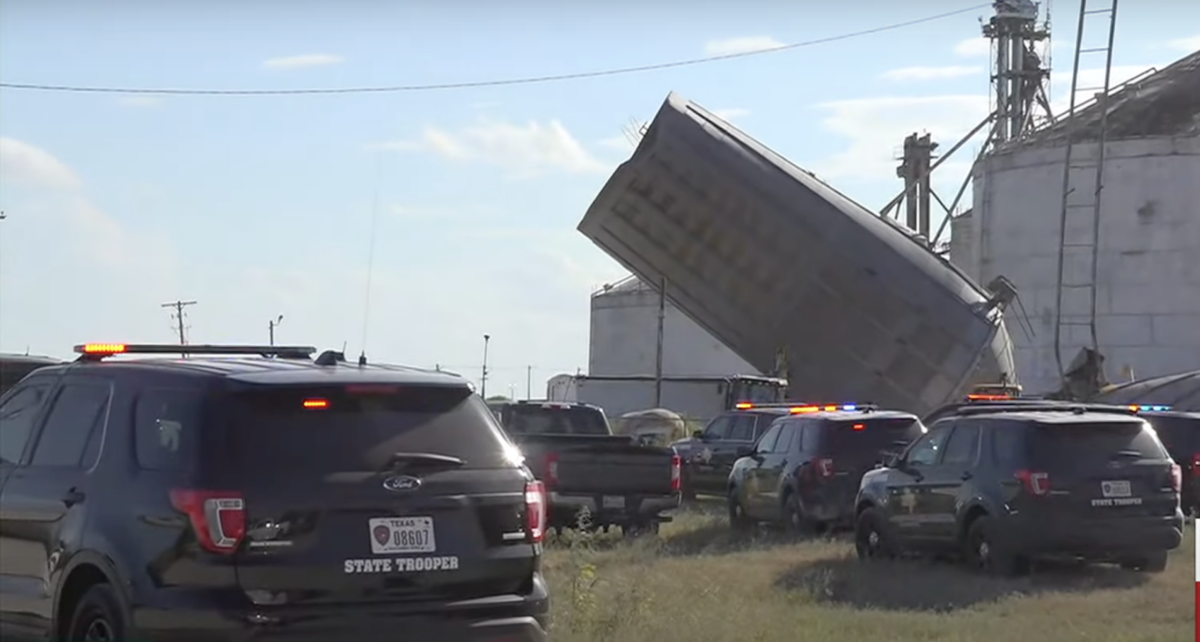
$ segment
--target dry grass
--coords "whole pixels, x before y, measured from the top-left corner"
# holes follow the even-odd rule
[[[740,538],[727,531],[723,518],[714,512],[689,511],[663,527],[660,537],[626,544],[614,536],[572,535],[551,543],[545,562],[555,601],[552,629],[554,642],[729,642],[792,642],[802,639],[830,642],[916,641],[981,642],[1079,641],[1096,642],[1179,642],[1193,638],[1196,624],[1193,602],[1194,540],[1188,532],[1185,546],[1173,553],[1166,574],[1138,574],[1104,566],[1039,569],[1028,578],[1004,580],[979,576],[945,563],[900,562],[889,564],[860,564],[853,556],[852,545],[846,537],[798,543],[767,531]]]

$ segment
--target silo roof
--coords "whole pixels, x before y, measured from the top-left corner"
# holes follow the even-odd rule
[[[1099,396],[1096,401],[1101,403],[1154,405],[1159,404],[1172,406],[1173,410],[1196,412],[1200,412],[1200,370],[1158,377],[1125,384],[1109,390]]]
[[[1162,69],[1131,81],[1113,91],[1109,100],[1106,139],[1119,139],[1200,134],[1200,50]],[[1098,141],[1102,112],[1098,103],[1093,101],[1075,112],[1078,141]],[[1025,135],[1013,143],[1017,146],[1039,145],[1066,141],[1067,122],[1060,120],[1053,124]]]

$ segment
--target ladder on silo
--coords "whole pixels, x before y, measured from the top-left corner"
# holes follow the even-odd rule
[[[1109,95],[1118,0],[1092,2],[1081,0],[1068,110],[1064,118],[1066,139],[1059,227],[1054,350],[1060,377],[1065,382],[1066,372],[1062,353],[1063,335],[1067,327],[1086,327],[1090,336],[1091,349],[1099,351],[1096,322],[1099,242]],[[1098,132],[1092,141],[1080,142],[1076,114],[1078,92],[1093,92],[1099,112]],[[1102,85],[1093,87],[1079,87],[1080,62],[1083,56],[1104,54],[1104,71]],[[1104,47],[1084,48],[1084,35],[1090,19],[1098,16],[1110,19]],[[1077,292],[1081,292],[1086,303],[1086,310],[1069,310],[1070,314],[1064,314],[1064,305],[1069,298],[1074,306]],[[1095,142],[1096,150],[1091,158],[1084,159],[1076,158],[1076,146]],[[1076,184],[1081,174],[1091,179],[1089,189],[1079,190]],[[1068,236],[1068,230],[1072,228],[1084,238]],[[1066,271],[1068,257],[1072,258],[1073,270]]]

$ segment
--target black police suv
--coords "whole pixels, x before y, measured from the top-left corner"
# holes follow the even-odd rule
[[[677,441],[669,445],[680,455],[682,462],[682,476],[681,485],[684,498],[693,499],[698,493],[720,496],[727,495],[729,475],[736,460],[752,451],[755,444],[775,419],[788,414],[790,405],[784,404],[772,404],[760,405],[748,403],[739,403],[736,408],[717,415],[702,429],[695,431],[689,438]]]
[[[1034,404],[965,408],[930,425],[929,432],[885,466],[864,474],[856,501],[855,545],[860,558],[889,557],[904,553],[959,554],[972,566],[1006,575],[1021,573],[1037,557],[1059,557],[1118,563],[1130,569],[1158,572],[1166,568],[1168,551],[1180,546],[1184,522],[1178,501],[1182,475],[1147,422],[1128,408],[1063,404]]]
[[[395,366],[347,364],[339,354],[300,347],[186,346],[186,358],[123,358],[115,355],[179,353],[181,346],[104,344],[79,346],[77,362],[38,369],[0,399],[0,638],[104,641],[335,640],[543,640],[549,595],[540,570],[546,496],[471,385],[455,375]]]
[[[855,495],[862,475],[924,433],[924,427],[917,417],[906,412],[876,410],[873,406],[849,405],[791,407],[783,416],[776,418],[750,454],[736,461],[729,476],[727,490],[729,517],[732,528],[740,529],[760,521],[781,522],[788,528],[799,533],[819,531],[831,526],[847,526],[853,523]]]
[[[1151,424],[1174,461],[1180,466],[1182,476],[1181,493],[1181,507],[1185,513],[1200,517],[1200,412],[1175,411],[1168,406],[1136,406],[1130,406]]]

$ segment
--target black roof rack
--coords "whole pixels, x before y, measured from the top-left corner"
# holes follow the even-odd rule
[[[165,354],[188,355],[253,355],[286,359],[309,359],[316,351],[315,347],[305,346],[222,345],[206,344],[190,345],[168,344],[131,344],[109,343],[88,343],[74,346],[73,351],[80,355],[78,361],[98,361],[117,354]]]
[[[1108,404],[1098,404],[1063,402],[1030,403],[966,404],[954,411],[943,416],[965,416],[987,414],[997,414],[1023,412],[1072,412],[1078,414],[1089,412],[1120,414],[1135,416],[1139,415],[1137,411],[1128,407]]]

